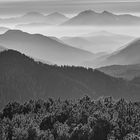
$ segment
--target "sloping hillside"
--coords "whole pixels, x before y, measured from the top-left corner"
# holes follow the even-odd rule
[[[82,50],[82,49],[75,48],[71,46],[65,44],[58,40],[38,34],[31,34],[17,30],[9,30],[4,34],[0,35],[0,44],[7,47],[7,48],[17,50],[29,56],[33,57],[46,61],[52,62],[53,64],[64,65],[78,65],[82,63],[83,61],[90,60],[94,57],[94,54],[90,52]]]
[[[65,66],[63,67],[53,66],[36,62],[32,59],[18,52],[12,50],[8,50],[1,53],[0,54],[0,95],[1,96],[0,100],[1,106],[9,101],[16,100],[23,101],[28,100],[31,98],[41,98],[54,97],[58,98],[60,97],[64,99],[78,98],[84,95],[88,95],[94,98],[97,98],[101,96],[108,96],[110,95],[116,98],[125,97],[128,99],[140,99],[139,92],[140,86],[134,85],[132,81],[131,83],[121,79],[114,78],[96,70],[94,71],[91,69],[87,69],[80,67],[69,67]]]

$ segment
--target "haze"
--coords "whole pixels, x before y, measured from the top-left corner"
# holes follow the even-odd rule
[[[140,11],[140,2],[139,0],[135,1],[129,0],[124,0],[120,1],[116,0],[93,0],[54,0],[41,0],[43,1],[37,0],[29,0],[31,1],[23,0],[0,0],[0,15],[5,15],[3,16],[10,15],[17,15],[22,14],[26,12],[32,11],[36,11],[45,13],[56,12],[54,11],[70,14],[74,14],[84,10],[91,9],[100,12],[106,10],[117,13],[139,13]]]
[[[62,26],[61,24],[71,18],[86,10],[90,13],[90,10],[97,12],[99,14],[103,13],[104,10],[106,14],[115,14],[116,16],[122,14],[130,14],[136,16],[140,16],[140,0],[135,1],[129,0],[124,0],[120,1],[114,0],[86,0],[41,0],[43,1],[35,0],[29,0],[31,1],[23,0],[0,0],[0,26],[5,27],[11,29],[16,29],[33,34],[40,34],[51,37],[56,37],[68,45],[94,53],[101,53],[103,52],[110,53],[119,49],[132,41],[140,36],[140,28],[139,24],[126,25],[121,25],[117,26],[111,25],[107,26],[103,24],[102,26],[91,25],[87,25],[81,26],[82,25],[74,26],[67,26],[69,25]],[[91,40],[84,40],[83,36],[90,33],[92,37],[95,37],[94,34],[99,33],[108,32],[104,35],[101,34],[96,37],[96,42],[92,42]],[[83,46],[82,43],[73,41],[73,40],[66,40],[61,39],[64,37],[69,38],[74,37],[74,41],[77,38],[80,40],[83,39]],[[44,21],[44,17],[55,12],[51,21]],[[109,37],[114,34],[110,43]],[[99,41],[101,36],[103,43]],[[21,51],[25,49],[20,48],[20,52]],[[50,25],[51,22],[55,25]],[[129,19],[127,23],[129,24]],[[106,15],[104,18],[106,19]],[[104,40],[107,39],[107,41]],[[118,38],[119,35],[119,40]]]

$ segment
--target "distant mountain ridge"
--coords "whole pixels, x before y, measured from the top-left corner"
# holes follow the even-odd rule
[[[111,65],[112,64],[128,65],[133,64],[139,64],[140,60],[140,54],[139,56],[140,50],[140,39],[136,39],[130,43],[123,48],[118,51],[114,52],[114,53],[107,57],[104,63],[107,63]]]
[[[140,62],[140,39],[138,38],[122,47],[118,50],[113,52],[113,53],[102,56],[104,57],[99,57],[95,60],[85,62],[85,64],[83,64],[89,67],[96,68],[108,66],[115,65],[132,65],[139,64]]]
[[[122,46],[127,44],[134,40],[135,39],[134,37],[120,34],[115,34],[110,32],[104,31],[100,31],[98,32],[94,32],[86,34],[80,35],[81,36],[68,37],[64,37],[60,38],[63,42],[72,46],[83,49],[88,50],[95,53],[96,52],[107,52],[107,53],[115,51]]]
[[[27,24],[33,22],[43,22],[45,17],[44,15],[38,12],[29,12],[25,14],[24,15],[15,17],[7,18],[1,18],[0,20],[1,24],[17,24],[15,25],[20,24]]]
[[[82,25],[98,25],[96,26],[101,25],[139,25],[140,23],[140,18],[135,16],[129,15],[130,14],[117,15],[107,11],[105,11],[101,13],[97,13],[91,10],[88,10],[84,11],[80,13],[74,17],[67,21],[62,24],[63,25],[75,26]]]
[[[99,68],[98,70],[107,74],[108,75],[115,77],[123,78],[129,80],[131,80],[135,78],[136,77],[140,77],[140,64],[136,64],[134,65],[115,65],[103,67]]]
[[[26,25],[30,24],[29,25],[32,23],[33,24],[41,23],[39,24],[54,25],[61,24],[67,20],[70,19],[62,14],[55,12],[56,13],[47,14],[49,15],[42,14],[38,12],[29,12],[27,13],[22,16],[15,17],[9,18],[4,18],[2,19],[1,17],[0,21],[1,23],[8,24],[15,24],[19,26],[24,25],[28,26]]]
[[[66,44],[65,44],[58,40],[60,39],[54,39],[50,37],[44,36],[40,34],[31,34],[18,30],[9,30],[4,34],[0,35],[0,43],[2,46],[6,46],[7,48],[17,50],[26,54],[32,57],[33,57],[46,61],[48,61],[54,64],[63,65],[78,65],[82,63],[83,61],[87,60],[91,60],[94,56],[94,54],[90,52],[82,50],[82,49],[75,48]]]
[[[69,18],[64,15],[57,12],[53,12],[55,13],[52,13],[46,16],[46,18],[45,22],[46,22],[53,25],[58,25],[68,20]]]

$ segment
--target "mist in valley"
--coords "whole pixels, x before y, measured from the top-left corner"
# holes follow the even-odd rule
[[[140,47],[140,0],[135,1],[129,0],[118,1],[114,0],[49,0],[0,0],[0,140],[129,140],[140,140]]]

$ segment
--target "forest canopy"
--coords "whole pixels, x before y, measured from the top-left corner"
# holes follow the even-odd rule
[[[11,102],[6,105],[3,109],[0,114],[0,140],[129,140],[127,139],[134,140],[140,140],[140,102],[133,102],[129,101],[129,102],[124,99],[115,100],[111,97],[103,97],[96,100],[92,100],[89,96],[84,96],[83,98],[75,100],[65,100],[48,98],[47,100],[31,100],[22,104],[17,102]]]

